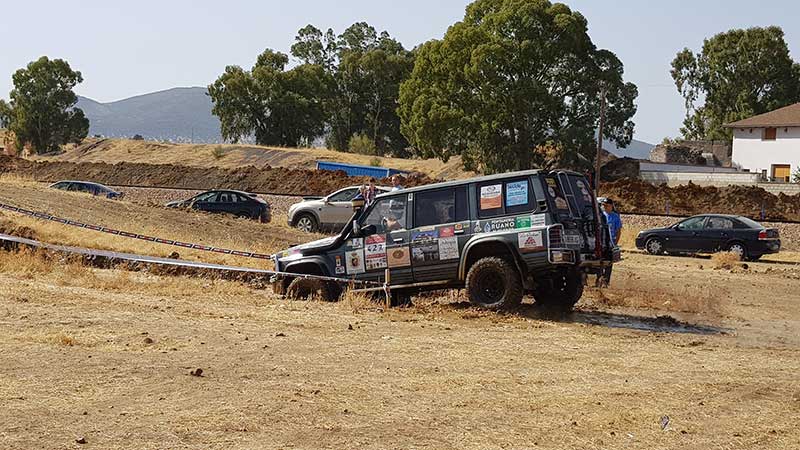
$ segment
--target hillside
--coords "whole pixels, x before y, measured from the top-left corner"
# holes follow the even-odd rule
[[[621,148],[611,141],[605,140],[604,139],[603,148],[620,158],[627,157],[637,159],[649,159],[650,151],[656,146],[647,142],[639,141],[634,139],[626,148]]]
[[[90,122],[90,135],[100,135],[108,137],[130,138],[137,134],[152,140],[165,140],[183,142],[205,142],[212,143],[221,141],[219,120],[211,113],[212,103],[206,92],[206,88],[198,87],[176,88],[142,95],[108,103],[101,103],[85,97],[80,97],[76,106],[84,111]]]
[[[315,168],[317,160],[333,161],[366,165],[370,165],[374,157],[322,149],[292,149],[247,145],[221,144],[178,144],[120,139],[95,139],[89,138],[83,145],[69,149],[64,153],[54,156],[36,156],[31,158],[43,161],[102,162],[112,164],[120,162],[155,164],[169,164],[193,167],[204,167],[237,168],[247,166],[262,168],[266,166],[311,169]],[[444,163],[437,159],[423,160],[417,159],[377,158],[383,166],[411,172],[421,172],[433,178],[456,179],[474,176],[473,172],[466,172],[462,169],[460,157],[455,157]]]

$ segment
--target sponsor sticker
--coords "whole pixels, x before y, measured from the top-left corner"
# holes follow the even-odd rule
[[[560,197],[556,197],[555,200],[556,207],[559,209],[566,210],[568,209],[567,201]]]
[[[460,223],[454,225],[454,231],[463,231],[465,228],[464,224]]]
[[[542,226],[546,225],[546,214],[536,214],[531,216],[531,226]]]
[[[335,258],[335,273],[338,274],[344,274],[345,272],[345,268],[344,264],[343,257],[342,255],[336,255]]]
[[[410,266],[411,262],[410,255],[410,251],[408,246],[403,246],[401,247],[391,248],[387,250],[387,259],[388,267],[393,268]]]
[[[550,196],[555,198],[556,196],[556,192],[554,188],[553,187],[549,187],[548,190],[548,194],[549,192]]]
[[[502,207],[502,184],[498,184],[496,185],[482,186],[480,190],[480,210],[486,210],[497,209]]]
[[[564,243],[570,245],[580,245],[581,243],[581,238],[579,234],[567,233],[566,232],[563,236]]]
[[[459,250],[457,237],[446,237],[438,239],[438,243],[439,259],[442,260],[458,259],[460,255]]]
[[[346,270],[347,274],[360,274],[365,272],[364,254],[364,250],[353,250],[351,251],[345,252],[345,258]]]
[[[538,231],[522,232],[518,234],[518,244],[521,251],[532,251],[544,249],[543,235],[541,230],[536,230]]]
[[[421,228],[419,230],[412,232],[411,241],[414,242],[422,242],[433,241],[438,238],[438,231],[434,229],[425,229]]]
[[[416,262],[426,262],[435,261],[439,260],[439,247],[437,241],[432,242],[423,244],[412,247],[412,259]]]
[[[530,228],[532,223],[531,216],[527,216],[523,217],[517,217],[516,220],[515,228],[519,229]]]
[[[482,229],[479,223],[476,222],[474,229],[473,227],[473,232],[477,234],[482,232]]]
[[[358,249],[363,248],[364,244],[364,242],[363,238],[354,238],[349,241],[349,247],[353,249]]]
[[[366,238],[365,245],[365,267],[367,271],[387,268],[386,239],[384,235],[373,235]]]
[[[515,218],[508,218],[504,219],[499,219],[490,221],[488,224],[490,228],[490,231],[497,231],[515,229],[516,227],[516,222]]]
[[[528,181],[509,182],[506,186],[506,206],[510,207],[528,204]]]
[[[455,228],[452,226],[447,226],[449,227],[444,227],[439,229],[439,236],[440,238],[444,238],[453,237],[455,234]]]

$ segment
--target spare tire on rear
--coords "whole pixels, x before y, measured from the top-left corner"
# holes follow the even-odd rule
[[[466,280],[466,286],[470,302],[484,308],[495,310],[512,308],[520,305],[524,292],[519,273],[513,265],[504,259],[493,257],[487,257],[479,260],[470,268]]]

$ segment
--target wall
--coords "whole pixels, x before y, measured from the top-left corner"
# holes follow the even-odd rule
[[[800,184],[792,183],[759,183],[758,186],[771,193],[777,195],[782,193],[788,195],[795,195],[800,194]]]
[[[723,187],[734,184],[737,185],[756,185],[759,180],[759,174],[755,173],[737,172],[719,172],[715,173],[707,172],[703,173],[699,172],[662,172],[646,171],[642,170],[639,177],[644,181],[659,185],[665,183],[670,186],[685,185],[691,181],[694,184],[702,186],[712,186]]]
[[[639,165],[641,171],[656,172],[690,172],[694,173],[717,172],[736,172],[736,168],[713,166],[704,166],[675,164],[666,164],[641,161]]]
[[[793,172],[800,166],[800,127],[779,127],[777,131],[776,141],[762,141],[763,128],[756,128],[734,129],[733,162],[740,165],[744,169],[748,169],[752,172],[760,172],[767,169],[767,174],[771,177],[771,165],[776,164],[790,164]]]

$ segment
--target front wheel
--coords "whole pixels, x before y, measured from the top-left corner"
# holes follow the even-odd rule
[[[286,289],[286,296],[291,299],[296,300],[305,300],[315,295],[319,295],[319,297],[325,301],[333,302],[338,301],[342,294],[342,289],[337,283],[329,281],[324,281],[316,279],[296,278],[291,281]]]
[[[318,225],[316,219],[312,215],[308,214],[303,214],[297,219],[295,227],[300,230],[308,233],[316,231]]]
[[[584,287],[583,277],[581,273],[574,269],[561,270],[549,277],[538,280],[538,284],[532,293],[537,305],[555,308],[565,311],[570,311],[582,296]]]
[[[655,255],[659,255],[663,254],[665,250],[663,242],[660,238],[654,237],[647,240],[645,246],[646,251],[650,254]]]
[[[520,304],[524,293],[520,277],[515,267],[507,261],[497,257],[487,257],[479,260],[470,268],[466,280],[466,285],[470,302],[485,308],[494,310],[512,308]]]

